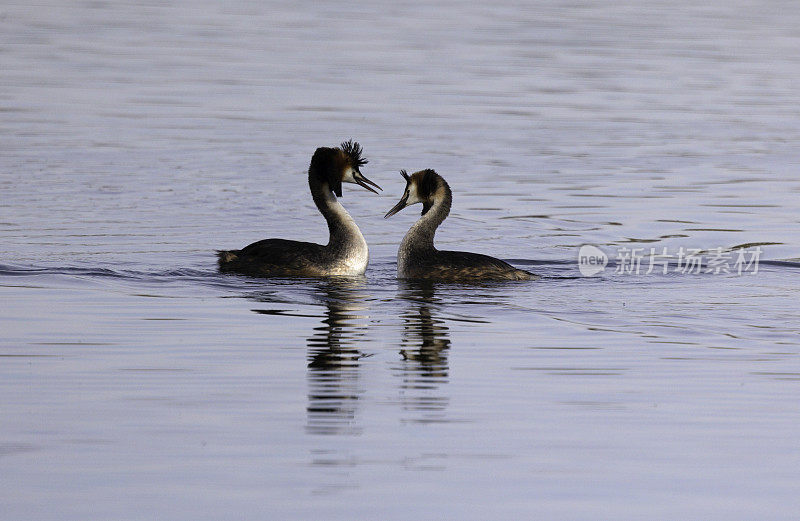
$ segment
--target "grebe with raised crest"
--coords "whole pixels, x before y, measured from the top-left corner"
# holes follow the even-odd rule
[[[382,189],[362,174],[359,168],[368,162],[362,155],[361,145],[350,140],[336,148],[320,147],[314,153],[308,171],[308,182],[314,203],[327,222],[330,237],[327,245],[281,239],[265,239],[249,245],[240,250],[218,251],[218,262],[220,271],[267,277],[292,277],[356,276],[364,274],[369,260],[368,246],[358,226],[336,197],[342,197],[342,183],[355,183],[377,194],[373,187]]]
[[[485,255],[459,251],[439,251],[434,246],[434,236],[438,227],[449,214],[452,202],[452,192],[446,181],[431,168],[413,173],[410,177],[405,170],[401,170],[401,175],[406,179],[406,188],[400,201],[386,213],[385,218],[392,216],[407,206],[422,202],[422,216],[411,227],[400,244],[397,260],[397,270],[399,278],[452,281],[467,280],[532,280],[540,277],[529,272],[515,268],[502,260]]]

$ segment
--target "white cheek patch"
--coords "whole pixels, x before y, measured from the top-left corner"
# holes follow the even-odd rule
[[[417,187],[415,183],[411,183],[409,187],[408,186],[409,196],[407,200],[407,205],[417,204],[422,202],[418,195],[417,191]]]
[[[354,171],[352,167],[348,167],[344,173],[344,175],[342,179],[342,182],[352,183],[356,183],[354,175]]]

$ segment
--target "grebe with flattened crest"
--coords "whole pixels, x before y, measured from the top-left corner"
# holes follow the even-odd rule
[[[386,213],[385,218],[392,216],[407,206],[422,202],[422,215],[409,230],[403,239],[398,250],[397,264],[398,278],[452,281],[467,280],[532,280],[540,277],[529,272],[515,268],[502,260],[485,255],[459,251],[439,251],[434,246],[434,236],[438,227],[449,214],[452,202],[452,192],[446,181],[431,168],[413,173],[410,177],[405,170],[401,170],[401,175],[406,179],[406,188],[404,194],[398,203]]]
[[[218,251],[218,262],[220,271],[265,277],[292,277],[358,276],[364,274],[369,260],[368,246],[360,230],[351,216],[336,198],[342,196],[342,183],[355,183],[377,194],[373,187],[381,189],[378,185],[364,177],[359,168],[369,162],[362,156],[362,147],[351,140],[341,144],[339,148],[320,147],[314,153],[308,171],[308,182],[314,203],[327,222],[330,237],[327,245],[281,239],[266,239],[251,244],[240,250]]]

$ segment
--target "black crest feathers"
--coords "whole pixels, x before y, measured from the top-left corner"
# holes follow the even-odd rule
[[[437,187],[437,180],[439,177],[437,173],[432,169],[427,169],[422,172],[417,189],[419,194],[424,197],[432,196]]]
[[[362,166],[368,163],[368,160],[361,155],[363,151],[359,143],[355,142],[352,139],[341,143],[340,147],[343,152],[349,157],[352,164],[357,170]]]

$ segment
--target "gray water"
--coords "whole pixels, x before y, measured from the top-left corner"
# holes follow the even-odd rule
[[[98,519],[795,519],[800,508],[800,231],[800,7],[792,1],[648,2],[372,2],[197,2],[5,2],[0,12],[0,519]],[[262,280],[217,274],[213,252],[272,236],[326,242],[325,225],[310,200],[304,175],[314,148],[359,140],[370,162],[362,171],[385,188],[380,196],[346,185],[343,200],[372,247],[367,277],[350,280]],[[473,285],[404,283],[395,280],[395,250],[417,211],[381,219],[403,192],[400,169],[435,168],[454,188],[454,209],[436,237],[439,247],[492,254],[543,276],[536,282]],[[666,271],[626,273],[620,252],[635,248],[672,254]],[[758,269],[713,273],[710,254],[760,249]],[[595,278],[579,273],[578,248],[595,244],[612,259]],[[681,271],[676,255],[681,248],[706,255],[698,274]]]

